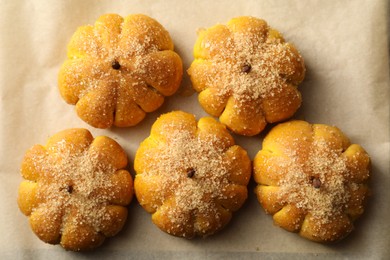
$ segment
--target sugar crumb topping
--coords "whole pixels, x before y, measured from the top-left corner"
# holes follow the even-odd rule
[[[158,108],[159,103],[153,104],[153,100],[147,100],[139,97],[145,95],[144,89],[148,88],[147,92],[157,92],[161,97],[165,96],[160,92],[160,86],[167,86],[167,81],[171,80],[173,84],[179,84],[173,80],[172,75],[179,72],[168,69],[164,70],[160,69],[170,62],[172,62],[170,57],[160,57],[161,61],[149,55],[157,52],[169,49],[171,40],[167,31],[160,25],[155,25],[151,18],[137,19],[137,24],[129,23],[125,20],[118,24],[119,28],[111,28],[107,21],[99,21],[93,26],[86,27],[74,35],[68,49],[69,62],[62,67],[60,74],[63,78],[60,82],[60,89],[64,98],[68,103],[75,104],[81,100],[85,102],[78,112],[83,119],[96,127],[109,127],[114,116],[114,124],[120,124],[127,113],[125,109],[130,109],[133,114],[141,114]],[[150,66],[156,66],[157,70],[162,70],[160,77],[150,73]],[[125,124],[136,124],[142,115]],[[143,88],[142,95],[139,95],[139,88]]]
[[[173,201],[174,203],[168,210],[168,215],[173,224],[181,225],[187,221],[186,214],[190,214],[191,216],[204,214],[219,219],[220,217],[217,209],[218,199],[226,199],[227,197],[223,194],[225,187],[229,184],[228,177],[228,162],[224,156],[224,150],[220,144],[223,141],[215,135],[209,135],[207,140],[201,138],[186,130],[177,130],[171,133],[167,141],[159,143],[159,153],[154,153],[146,156],[153,156],[157,162],[154,169],[142,173],[143,177],[151,181],[158,179],[159,185],[156,192],[161,201]]]
[[[81,151],[76,153],[69,151],[73,149],[71,144],[67,143],[63,140],[57,144],[54,149],[49,149],[45,156],[38,156],[34,157],[34,164],[42,169],[42,173],[38,181],[38,189],[37,198],[42,199],[33,212],[38,209],[45,216],[44,221],[45,229],[49,230],[56,225],[60,217],[61,228],[60,233],[63,233],[65,227],[76,229],[81,226],[87,226],[92,228],[95,232],[99,232],[106,227],[102,226],[104,221],[111,221],[111,217],[107,211],[106,206],[110,205],[110,200],[116,196],[119,191],[117,187],[112,183],[111,178],[116,170],[112,165],[101,163],[98,154],[88,150],[87,146],[83,147]]]
[[[278,184],[281,190],[279,194],[279,198],[283,203],[292,204],[310,214],[322,224],[329,223],[339,216],[345,209],[351,196],[347,187],[348,183],[346,178],[349,173],[346,164],[345,157],[341,156],[342,150],[336,150],[329,146],[329,143],[322,140],[314,140],[310,151],[305,161],[301,161],[296,154],[290,151],[288,154],[291,160],[284,166],[288,169],[286,175],[281,178]]]
[[[213,75],[209,84],[217,89],[218,95],[227,96],[233,96],[238,102],[247,102],[264,99],[268,96],[273,96],[282,90],[283,85],[290,82],[288,76],[297,73],[296,66],[291,64],[302,62],[301,57],[293,52],[286,43],[276,39],[266,41],[263,36],[252,32],[246,33],[231,32],[229,37],[225,37],[217,46],[205,40],[201,43],[201,47],[206,49],[212,54],[209,60],[211,63],[211,71],[205,72]],[[208,78],[206,74],[204,78]],[[267,31],[270,31],[268,26]]]

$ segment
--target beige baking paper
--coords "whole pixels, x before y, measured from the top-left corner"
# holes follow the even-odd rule
[[[0,259],[19,259],[48,258],[52,259],[121,258],[148,259],[152,258],[187,259],[299,259],[305,258],[334,259],[386,259],[390,254],[390,221],[389,122],[389,54],[388,50],[389,20],[389,5],[387,0],[325,1],[284,1],[280,0],[212,1],[199,0],[195,1],[123,1],[94,1],[90,0],[44,1],[2,0],[0,4],[0,123]],[[167,100],[157,112],[151,114],[138,126],[124,129],[114,128],[106,130],[93,129],[77,117],[73,106],[66,104],[61,98],[57,89],[57,74],[60,66],[66,57],[66,46],[71,36],[78,26],[94,23],[99,16],[106,13],[117,13],[123,16],[135,13],[144,13],[158,20],[171,34],[177,51],[183,59],[186,70],[192,61],[192,48],[199,28],[212,26],[217,23],[225,23],[233,17],[244,15],[251,15],[265,19],[272,26],[282,32],[286,39],[297,46],[305,60],[307,68],[307,77],[300,87],[303,97],[303,105],[294,118],[304,119],[312,123],[323,123],[337,126],[345,132],[353,142],[361,144],[372,157],[372,187],[373,193],[364,216],[357,222],[355,231],[343,241],[334,245],[324,245],[308,241],[273,225],[271,217],[266,214],[257,202],[253,192],[253,180],[249,186],[249,199],[224,230],[213,236],[203,239],[186,240],[165,234],[152,224],[150,217],[134,200],[130,206],[127,224],[119,235],[107,241],[101,248],[89,253],[79,253],[67,252],[59,246],[48,245],[40,241],[30,230],[27,218],[18,210],[16,202],[18,186],[21,180],[19,169],[24,152],[34,144],[44,144],[48,137],[61,130],[73,127],[87,127],[95,136],[106,135],[115,139],[125,148],[131,161],[140,142],[149,135],[150,126],[161,113],[179,109],[195,114],[198,118],[206,114],[198,104],[196,94],[188,95],[191,86],[186,74],[180,92]],[[252,138],[235,136],[237,143],[247,149],[252,159],[261,146],[263,134]]]

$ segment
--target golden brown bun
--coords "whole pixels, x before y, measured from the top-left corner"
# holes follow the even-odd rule
[[[18,204],[20,209],[29,219],[32,230],[42,241],[52,244],[61,244],[65,249],[76,251],[91,249],[101,245],[106,237],[114,236],[122,229],[127,217],[127,206],[133,198],[133,180],[128,171],[124,170],[128,162],[126,152],[113,140],[104,136],[99,136],[94,139],[89,131],[85,129],[68,129],[51,136],[46,145],[36,145],[27,151],[21,166],[21,173],[24,179],[19,188]]]
[[[134,184],[136,197],[144,209],[152,214],[152,221],[162,230],[172,235],[190,238],[197,236],[205,236],[213,234],[224,227],[230,220],[233,212],[239,209],[247,199],[247,186],[251,173],[251,162],[245,150],[235,144],[233,139],[224,126],[210,117],[201,118],[198,123],[193,115],[180,111],[176,111],[160,116],[152,127],[150,136],[143,141],[136,153],[134,166],[136,173]]]
[[[155,20],[145,15],[131,15],[124,18],[115,14],[107,14],[101,16],[96,22],[94,26],[81,26],[72,37],[68,46],[68,58],[61,67],[58,80],[60,93],[67,103],[76,105],[76,111],[80,118],[92,126],[99,128],[107,128],[113,125],[121,127],[133,126],[143,120],[147,112],[152,112],[161,106],[165,96],[174,95],[180,84],[183,72],[181,58],[173,51],[174,46],[168,32]]]
[[[267,213],[273,215],[274,223],[288,231],[297,232],[302,236],[308,239],[319,242],[332,242],[342,239],[354,229],[353,222],[363,213],[365,202],[369,193],[367,182],[369,177],[370,159],[368,155],[362,147],[356,144],[351,144],[348,139],[338,128],[321,124],[310,124],[304,121],[292,121],[275,126],[264,139],[262,150],[258,152],[254,160],[254,177],[258,185],[255,191],[259,201]]]
[[[205,111],[211,115],[219,117],[220,121],[234,132],[243,135],[253,136],[262,131],[267,123],[272,123],[284,120],[292,116],[301,105],[301,96],[297,88],[298,84],[305,78],[305,67],[303,59],[295,47],[291,44],[286,42],[278,31],[269,27],[265,21],[252,17],[243,16],[232,19],[225,25],[219,24],[206,30],[200,31],[199,35],[194,47],[194,55],[195,59],[188,70],[194,89],[199,93],[198,99]]]

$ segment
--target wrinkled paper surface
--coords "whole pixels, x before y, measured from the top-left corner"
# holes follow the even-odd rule
[[[253,0],[239,1],[123,1],[94,1],[90,0],[48,1],[39,0],[31,1],[0,1],[0,91],[1,103],[0,122],[0,206],[0,259],[38,258],[79,259],[90,257],[99,258],[164,258],[179,259],[250,258],[295,259],[315,257],[334,259],[383,259],[390,254],[390,225],[388,219],[390,215],[389,128],[389,55],[388,51],[389,19],[388,0],[326,1],[257,1]],[[66,45],[78,26],[94,23],[99,16],[106,13],[117,13],[123,16],[135,13],[144,13],[158,20],[170,33],[177,51],[182,57],[186,70],[193,60],[192,51],[197,29],[211,26],[217,23],[225,23],[233,17],[244,15],[250,15],[262,18],[283,34],[286,40],[295,44],[304,58],[307,66],[307,77],[300,87],[304,103],[294,118],[304,119],[312,123],[323,123],[338,126],[355,143],[361,144],[372,157],[372,195],[364,215],[356,223],[356,229],[344,240],[334,245],[324,245],[306,240],[273,225],[271,216],[267,215],[256,200],[253,179],[249,186],[249,199],[224,230],[209,238],[188,240],[167,235],[152,224],[150,215],[144,211],[134,199],[129,208],[129,218],[123,230],[117,236],[106,241],[102,247],[88,253],[67,252],[60,247],[43,243],[31,232],[27,218],[19,211],[16,202],[18,186],[21,180],[19,169],[22,158],[26,150],[35,144],[44,144],[48,137],[61,130],[74,127],[88,128],[94,136],[106,135],[116,140],[123,146],[132,162],[139,143],[148,136],[152,124],[160,114],[179,109],[195,114],[197,118],[206,115],[197,102],[197,94],[188,95],[191,85],[185,74],[181,90],[175,95],[169,98],[159,110],[150,114],[140,125],[130,128],[94,129],[77,117],[74,107],[65,103],[60,97],[57,87],[57,76],[60,66],[66,57]],[[252,159],[261,146],[264,134],[253,137],[234,136],[238,144],[247,149]]]

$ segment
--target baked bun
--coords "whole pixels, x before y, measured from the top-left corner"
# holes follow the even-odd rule
[[[319,242],[332,242],[342,239],[352,231],[354,227],[353,222],[363,213],[366,200],[369,194],[367,183],[369,175],[370,158],[363,148],[356,144],[351,144],[348,139],[338,128],[321,124],[310,124],[304,121],[290,121],[276,126],[268,133],[263,142],[263,146],[254,159],[254,177],[258,185],[255,190],[259,201],[267,213],[272,215],[275,224],[289,231],[296,232],[308,239]]]
[[[107,128],[113,125],[120,127],[134,126],[144,119],[146,113],[154,111],[162,105],[165,96],[173,95],[177,90],[181,82],[183,70],[181,58],[173,51],[174,46],[169,34],[157,21],[145,15],[131,15],[124,18],[115,14],[107,14],[100,17],[93,26],[81,26],[72,37],[68,46],[68,58],[60,69],[59,76],[59,89],[62,96],[67,103],[76,105],[76,111],[80,118],[92,126],[99,128]]]
[[[219,24],[206,30],[200,31],[194,47],[194,60],[188,70],[194,89],[199,93],[198,100],[205,111],[211,115],[218,117],[220,121],[237,134],[252,136],[257,134],[263,130],[267,123],[272,123],[284,120],[292,116],[301,105],[301,96],[297,88],[298,84],[304,79],[305,67],[303,59],[294,46],[290,43],[285,42],[281,34],[274,29],[270,28],[264,20],[245,16],[232,19],[225,25]]]
[[[126,152],[113,140],[104,136],[99,136],[94,139],[89,131],[85,129],[68,129],[51,136],[46,145],[36,145],[27,151],[21,166],[21,173],[24,179],[19,188],[18,204],[20,209],[29,219],[30,225],[35,234],[43,241],[52,244],[61,244],[65,249],[75,251],[91,249],[101,245],[106,237],[111,237],[117,234],[122,228],[126,220],[128,212],[126,207],[132,199],[133,191],[133,183],[132,178],[128,171],[124,170],[128,162]]]
[[[247,198],[247,185],[251,175],[251,162],[246,151],[234,143],[233,139],[224,126],[210,117],[201,118],[198,123],[193,115],[180,111],[176,111],[160,116],[152,127],[150,136],[143,141],[136,153],[134,165],[136,173],[134,184],[136,197],[143,208],[152,215],[152,221],[162,230],[172,235],[189,238],[196,236],[208,236],[220,230],[230,221],[233,212],[238,210],[243,204]]]

